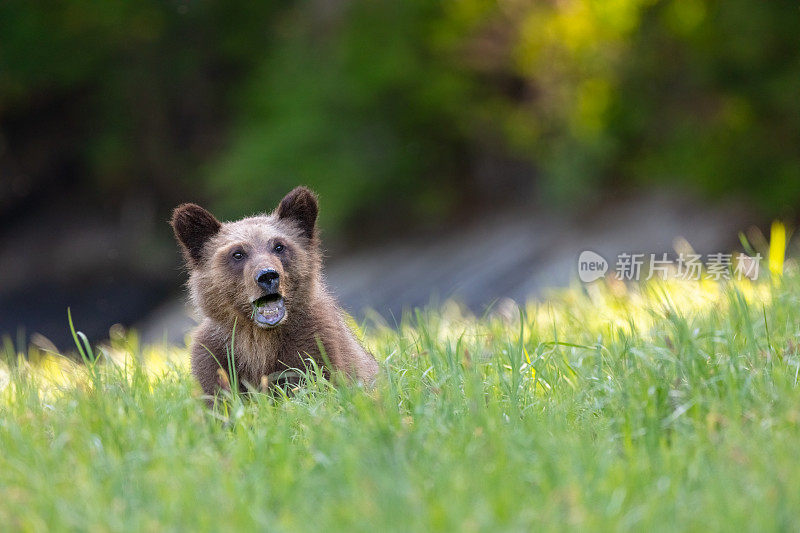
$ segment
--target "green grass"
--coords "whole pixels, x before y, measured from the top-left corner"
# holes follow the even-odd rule
[[[289,399],[258,395],[248,401],[232,398],[212,410],[206,408],[185,365],[185,350],[170,347],[140,349],[134,335],[113,332],[111,346],[96,349],[100,362],[87,368],[31,350],[22,357],[8,344],[0,373],[0,519],[3,528],[27,530],[214,531],[222,530],[317,531],[517,531],[586,528],[598,530],[797,530],[800,526],[800,275],[788,274],[782,281],[757,284],[656,284],[628,290],[618,285],[573,288],[527,308],[523,320],[513,316],[473,318],[451,304],[405,319],[397,330],[375,323],[367,327],[366,342],[382,363],[382,376],[375,388],[335,387],[318,378]]]

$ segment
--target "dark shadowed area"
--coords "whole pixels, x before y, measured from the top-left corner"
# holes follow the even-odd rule
[[[680,236],[700,253],[740,249],[739,231],[748,231],[753,245],[773,218],[793,223],[800,209],[800,11],[793,1],[642,0],[486,3],[478,0],[393,2],[352,0],[274,3],[178,1],[108,4],[80,1],[48,6],[12,0],[0,4],[0,335],[24,342],[38,332],[62,349],[70,347],[66,308],[71,308],[77,326],[93,339],[103,339],[114,324],[140,328],[148,339],[180,340],[192,322],[183,304],[184,270],[167,221],[173,206],[192,200],[228,220],[271,209],[291,187],[304,183],[319,192],[329,283],[346,308],[358,318],[370,307],[390,322],[408,308],[454,297],[479,314],[575,281],[578,254],[592,249],[610,260],[621,252],[672,253]]]

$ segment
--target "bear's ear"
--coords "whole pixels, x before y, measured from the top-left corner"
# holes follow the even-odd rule
[[[306,187],[300,186],[294,189],[285,196],[280,203],[277,209],[278,218],[294,221],[301,229],[305,237],[313,239],[315,232],[315,228],[318,211],[318,203],[316,194]]]
[[[187,203],[179,206],[173,211],[171,222],[176,238],[180,244],[187,262],[192,266],[198,266],[202,261],[202,252],[203,246],[208,239],[216,234],[221,229],[221,224],[210,212],[195,204]]]

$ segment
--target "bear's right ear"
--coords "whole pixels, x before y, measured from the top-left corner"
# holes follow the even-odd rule
[[[221,224],[210,212],[195,204],[188,203],[178,206],[173,213],[171,222],[176,238],[180,244],[187,262],[192,266],[198,266],[202,261],[202,249],[206,241],[217,233],[221,229]]]
[[[292,220],[299,226],[306,238],[313,240],[316,233],[315,227],[319,209],[317,195],[305,186],[298,186],[288,193],[281,201],[277,209],[278,219]]]

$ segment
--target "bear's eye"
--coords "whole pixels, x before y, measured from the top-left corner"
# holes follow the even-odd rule
[[[283,244],[282,244],[279,243],[274,246],[273,251],[276,253],[281,253],[285,248]]]
[[[233,252],[232,257],[234,260],[239,261],[243,259],[245,257],[245,253],[240,250],[236,250],[238,251]]]

